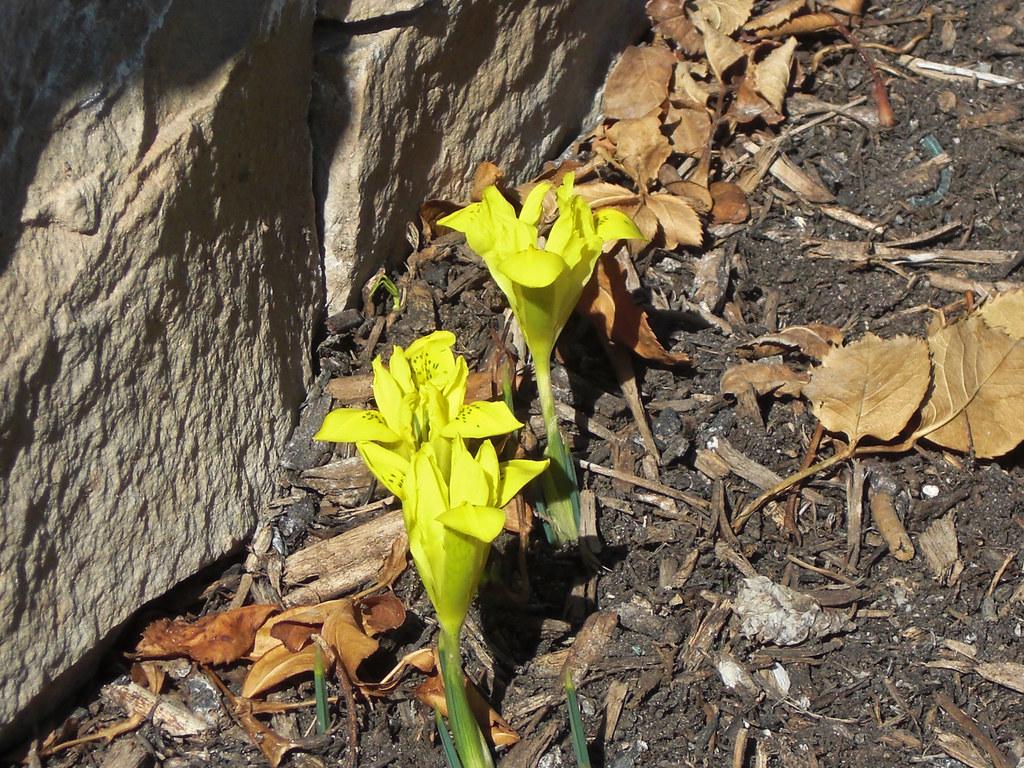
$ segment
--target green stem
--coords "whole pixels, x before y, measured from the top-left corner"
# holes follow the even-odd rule
[[[453,635],[442,627],[438,644],[438,648],[448,710],[448,717],[458,754],[464,768],[493,768],[493,763],[487,742],[477,723],[469,704],[459,648],[458,633]]]
[[[315,644],[314,671],[317,733],[322,735],[328,731],[329,723],[328,702],[327,698],[323,652],[319,643]]]
[[[554,397],[552,389],[549,358],[535,358],[535,372],[542,413],[544,419],[547,438],[545,454],[551,461],[548,471],[542,475],[541,480],[544,498],[543,514],[550,528],[554,544],[562,544],[576,541],[579,537],[579,523],[580,511],[579,492],[575,465],[559,430]]]
[[[569,716],[571,739],[574,752],[579,768],[591,768],[589,753],[575,686],[571,672],[567,665],[563,673],[563,685],[566,693]]]

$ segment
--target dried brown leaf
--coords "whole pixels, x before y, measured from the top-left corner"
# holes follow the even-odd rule
[[[494,746],[511,746],[519,741],[519,736],[503,718],[490,706],[472,683],[467,680],[467,697],[474,716]],[[414,692],[415,697],[431,708],[440,711],[446,718],[448,713],[443,681],[440,675],[430,675]]]
[[[699,214],[706,214],[710,212],[714,201],[708,188],[692,181],[682,181],[672,182],[665,185],[666,191],[681,198]]]
[[[671,154],[672,149],[668,140],[661,132],[661,120],[656,116],[650,115],[642,118],[620,120],[606,130],[606,135],[615,145],[615,156],[641,189],[646,189],[647,185],[657,176],[658,170]]]
[[[682,61],[676,64],[672,90],[670,94],[671,101],[676,103],[680,106],[701,109],[706,108],[712,92],[704,80],[708,72],[707,64]]]
[[[990,328],[999,330],[1016,339],[1024,339],[1024,289],[1020,289],[995,296],[985,304],[978,313]]]
[[[656,217],[663,233],[666,249],[673,249],[680,245],[701,246],[703,242],[703,226],[695,210],[683,199],[675,195],[663,193],[655,193],[647,197],[646,206]]]
[[[350,603],[352,598],[343,598],[312,605],[295,606],[267,619],[257,632],[249,659],[257,660],[271,650],[282,645],[282,639],[275,634],[277,625],[284,624],[303,625],[317,631],[329,614],[337,605]]]
[[[242,696],[247,699],[257,696],[291,678],[303,674],[312,674],[314,666],[316,645],[307,646],[296,652],[289,650],[285,645],[280,645],[270,650],[254,663],[246,676],[242,689]]]
[[[931,393],[921,412],[921,423],[914,435],[941,446],[963,452],[972,449],[979,458],[994,458],[1009,452],[1024,439],[1024,342],[988,326],[982,318],[976,315],[930,333],[928,340],[934,367],[934,381]]]
[[[726,83],[725,74],[733,65],[745,58],[745,52],[741,45],[731,38],[712,26],[706,24],[703,29],[706,52],[708,60],[714,74],[720,83]]]
[[[323,624],[321,635],[326,643],[333,649],[340,659],[351,680],[359,683],[358,669],[362,662],[378,651],[379,643],[367,635],[359,623],[355,607],[350,600],[346,606],[340,602],[331,612]]]
[[[661,105],[668,95],[669,82],[676,59],[672,52],[663,46],[631,47],[625,50],[608,77],[604,94],[604,115],[610,119],[631,119],[643,117]]]
[[[206,616],[194,622],[179,620],[160,619],[147,626],[135,651],[136,658],[155,658],[183,656],[204,664],[222,664],[237,660],[246,654],[253,646],[257,629],[271,614],[279,610],[275,605],[251,605]]]
[[[758,395],[773,394],[780,396],[798,397],[809,379],[808,374],[795,371],[785,364],[779,363],[741,363],[726,369],[720,382],[720,392],[738,397],[749,388],[753,388]]]
[[[374,637],[386,631],[396,629],[402,626],[406,618],[406,610],[404,605],[398,597],[392,592],[362,598],[358,603],[362,628],[368,636]]]
[[[675,123],[671,134],[672,145],[675,151],[682,154],[695,155],[702,153],[709,143],[712,125],[712,121],[706,110],[702,108],[689,108],[677,109],[673,108],[669,110],[666,123]]]
[[[301,748],[302,744],[284,738],[258,720],[254,713],[254,703],[243,697],[236,696],[211,672],[206,673],[220,690],[227,701],[233,717],[246,732],[252,742],[259,747],[272,768],[278,768],[285,755],[290,751]]]
[[[611,340],[624,345],[645,359],[668,366],[684,365],[690,362],[688,355],[666,351],[650,327],[646,313],[635,304],[625,286],[625,279],[621,268],[612,254],[603,254],[599,260],[591,280],[583,291],[578,307],[579,311],[589,316],[599,331]]]
[[[753,6],[753,0],[697,0],[698,11],[704,20],[717,31],[725,35],[731,34],[738,29],[749,19]]]
[[[902,336],[887,340],[868,334],[861,339],[848,345],[830,350],[824,357],[821,365],[812,371],[811,380],[804,388],[804,396],[811,401],[814,413],[828,430],[846,434],[853,447],[867,436],[889,441],[900,433],[917,410],[927,389],[929,380],[928,348],[923,340]]]
[[[826,29],[835,28],[836,20],[832,14],[820,12],[801,15],[788,21],[777,27],[758,30],[756,34],[761,38],[779,38],[794,35],[812,34]]]
[[[735,183],[723,181],[712,182],[709,191],[713,201],[711,213],[712,221],[716,224],[732,223],[737,224],[744,222],[749,217],[750,211],[746,196],[742,189]]]
[[[806,9],[806,0],[779,0],[762,13],[745,24],[743,29],[750,30],[756,30],[775,27],[782,24],[802,10]]]
[[[473,201],[480,201],[486,188],[493,185],[500,185],[504,179],[504,172],[495,164],[488,161],[484,161],[479,164],[474,172],[474,176],[472,181],[470,199]]]
[[[683,0],[648,0],[646,7],[647,13],[652,22],[653,28],[656,33],[671,39],[687,54],[693,56],[703,52],[703,43],[701,35],[687,14]]]
[[[769,125],[775,125],[783,121],[784,116],[756,91],[754,87],[754,79],[752,75],[757,73],[750,73],[740,82],[728,111],[727,115],[738,123],[745,124],[760,120]]]
[[[638,195],[627,188],[620,185],[602,181],[594,181],[577,185],[573,190],[578,194],[595,210],[604,207],[617,206],[634,206],[639,204],[640,199]]]
[[[741,352],[748,351],[752,357],[756,358],[772,356],[796,349],[805,356],[819,361],[835,346],[842,345],[843,335],[840,329],[830,325],[813,324],[791,326],[774,333],[764,335],[743,343],[738,348]]]
[[[798,40],[794,37],[789,37],[784,44],[770,52],[756,67],[754,71],[754,88],[778,113],[782,112],[785,95],[789,85],[791,74],[793,57]]]

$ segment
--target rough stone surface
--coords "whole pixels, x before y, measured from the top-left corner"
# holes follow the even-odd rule
[[[258,506],[269,497],[278,454],[310,376],[308,353],[320,289],[308,128],[313,15],[311,3],[262,0],[56,0],[9,0],[0,8],[0,404],[0,742],[69,692],[69,684],[87,672],[81,661],[142,604],[236,546],[252,527]]]
[[[536,170],[537,161],[560,154],[583,127],[596,121],[599,100],[595,98],[616,55],[641,34],[645,24],[641,0],[585,2],[578,0],[408,0],[392,5],[373,0],[324,0],[314,44],[316,49],[312,118],[315,175],[330,314],[343,309],[382,262],[398,260],[409,252],[405,240],[406,222],[415,220],[418,203],[429,195],[462,199],[476,165],[485,159],[498,163],[512,179]]]

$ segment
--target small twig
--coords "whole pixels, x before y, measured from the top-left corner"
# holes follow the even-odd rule
[[[971,736],[972,740],[981,746],[989,756],[995,768],[1014,768],[1009,759],[999,748],[964,711],[958,707],[949,695],[944,692],[938,692],[935,697],[936,703],[962,728]]]
[[[607,477],[650,490],[668,497],[682,501],[698,510],[706,510],[710,507],[707,501],[694,494],[681,491],[661,483],[628,473],[608,468],[579,458],[578,465],[583,469]]]
[[[337,677],[346,702],[346,712],[348,728],[349,752],[347,761],[350,768],[356,768],[358,761],[358,725],[355,696],[352,684],[349,678],[348,673],[343,664],[336,663]]]
[[[799,546],[802,542],[802,536],[796,521],[796,511],[800,495],[794,488],[788,495],[785,511],[783,528]],[[800,468],[805,469],[813,464],[824,435],[824,427],[819,421],[810,440]]]
[[[867,53],[859,40],[846,25],[833,14],[825,12],[834,20],[836,30],[850,43],[869,70],[873,80],[872,95],[875,101],[880,126],[887,128],[895,127],[896,121],[887,92],[885,83],[874,61]]]

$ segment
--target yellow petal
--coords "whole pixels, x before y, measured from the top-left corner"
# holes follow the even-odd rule
[[[474,505],[486,505],[490,497],[490,489],[484,468],[478,463],[466,447],[464,441],[457,437],[452,441],[451,464],[451,470],[449,484],[449,504],[453,507],[465,504]]]
[[[447,528],[473,538],[489,545],[498,535],[504,527],[505,517],[503,510],[494,507],[463,504],[446,510],[437,518]]]
[[[346,442],[373,441],[389,443],[400,440],[400,436],[390,428],[380,411],[342,408],[333,410],[327,414],[319,431],[313,436],[314,440],[328,442]]]
[[[399,454],[373,442],[358,442],[357,447],[366,465],[382,484],[392,493],[400,499],[404,497],[404,483],[410,467],[410,463]]]
[[[535,185],[526,198],[519,216],[520,220],[533,226],[537,225],[542,213],[543,201],[548,192],[551,188],[551,184],[546,182],[542,182]]]
[[[463,406],[450,422],[443,428],[442,435],[449,438],[460,436],[464,438],[482,438],[506,434],[520,428],[524,425],[517,420],[504,402],[477,401]]]
[[[501,477],[498,498],[498,506],[503,507],[528,483],[547,469],[550,460],[546,459],[539,461],[514,459],[509,461],[501,463]]]
[[[455,358],[451,348],[455,341],[455,335],[448,331],[437,331],[416,341],[405,350],[405,355],[410,365],[417,387],[428,383],[443,390],[456,371]]]
[[[479,447],[475,458],[486,476],[488,485],[488,497],[489,503],[493,504],[497,502],[499,494],[499,487],[501,476],[500,465],[495,448],[490,440],[483,440]]]
[[[510,255],[499,263],[498,269],[515,283],[529,287],[541,287],[548,286],[557,279],[562,272],[566,270],[566,264],[558,254],[536,248],[532,246],[523,251]]]
[[[596,225],[597,233],[604,242],[622,239],[645,239],[633,221],[622,212],[614,209],[597,210],[596,217]]]
[[[405,394],[415,391],[415,383],[410,365],[403,349],[396,345],[393,350],[389,363],[389,369],[392,376]]]
[[[374,359],[372,366],[374,373],[372,387],[375,401],[389,428],[396,433],[401,433],[403,426],[401,419],[401,407],[403,396],[403,392],[397,381],[384,366],[379,356]],[[376,439],[374,438],[354,438],[358,439]]]
[[[465,233],[469,247],[481,256],[494,250],[497,236],[493,223],[484,208],[483,203],[474,203],[437,220],[437,224]]]

